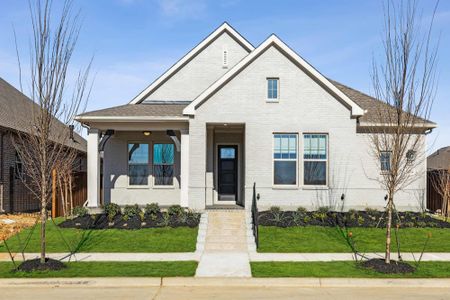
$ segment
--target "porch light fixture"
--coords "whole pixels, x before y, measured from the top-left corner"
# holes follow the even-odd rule
[[[150,136],[151,135],[151,131],[143,131],[144,136]]]

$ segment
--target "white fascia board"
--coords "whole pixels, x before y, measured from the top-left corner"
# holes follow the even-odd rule
[[[168,117],[146,116],[122,116],[124,117],[118,116],[78,116],[74,119],[82,123],[87,122],[93,122],[91,121],[98,122],[161,122],[182,121],[188,121],[190,117]]]
[[[343,93],[319,72],[297,54],[275,35],[272,35],[252,52],[237,64],[228,72],[225,74],[201,94],[183,110],[183,114],[188,115],[195,115],[195,109],[200,104],[208,97],[222,86],[226,82],[250,63],[256,57],[262,52],[266,50],[269,46],[274,45],[278,46],[283,52],[308,71],[312,76],[316,78],[350,107],[352,116],[361,116],[364,114],[364,110]]]
[[[157,87],[168,78],[170,77],[195,56],[207,45],[219,35],[226,31],[242,44],[246,49],[250,52],[254,50],[254,46],[251,44],[231,26],[225,22],[189,52],[170,68],[162,75],[158,78],[144,90],[133,99],[129,104],[137,104],[141,103],[148,94]]]
[[[395,127],[398,126],[394,123],[390,123],[370,122],[360,122],[359,125],[361,127]],[[421,128],[430,129],[437,128],[437,124],[432,122],[424,122],[420,123],[421,122],[412,125],[416,128]]]

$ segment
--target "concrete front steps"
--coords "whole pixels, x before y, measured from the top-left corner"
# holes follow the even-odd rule
[[[251,277],[251,272],[249,260],[249,245],[247,220],[247,216],[245,210],[231,210],[222,209],[218,210],[207,210],[206,233],[203,246],[198,244],[198,248],[203,248],[203,252],[196,273],[196,277]]]

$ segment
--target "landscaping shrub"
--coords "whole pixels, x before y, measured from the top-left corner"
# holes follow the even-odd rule
[[[112,222],[116,216],[120,214],[121,212],[120,206],[114,203],[110,203],[106,205],[105,204],[104,210],[106,215],[107,215],[109,222]]]
[[[159,206],[158,203],[151,203],[146,205],[144,210],[146,215],[158,215],[161,211]]]
[[[170,225],[170,214],[167,212],[163,212],[162,214],[162,218],[159,224],[157,225],[164,227],[166,227]]]
[[[73,208],[72,214],[79,217],[86,217],[84,216],[88,215],[88,209],[85,207],[81,206],[77,206]]]
[[[322,214],[326,214],[330,211],[330,207],[326,206],[320,206],[322,207],[318,207],[317,212],[318,212]]]
[[[168,208],[168,214],[172,216],[178,216],[186,211],[186,210],[179,205],[173,205]]]
[[[133,204],[135,205],[127,205],[124,207],[123,214],[123,219],[126,221],[136,216],[139,216],[139,214],[141,211],[138,204]]]
[[[293,226],[300,226],[355,227],[384,228],[386,220],[383,216],[382,212],[370,210],[367,213],[367,209],[363,211],[350,210],[347,212],[325,212],[324,209],[313,211],[309,211],[300,213],[298,209],[294,211],[283,211],[278,207],[272,207],[268,210],[259,212],[258,218],[259,220],[259,225],[266,226],[288,227]],[[393,220],[393,226],[399,226],[403,228],[410,228],[415,227],[422,228],[427,227],[450,228],[450,223],[419,212],[397,212]]]
[[[301,206],[297,208],[297,212],[301,214],[306,214],[307,213],[307,209]]]

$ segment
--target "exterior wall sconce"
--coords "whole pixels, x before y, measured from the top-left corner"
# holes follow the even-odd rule
[[[150,136],[151,135],[151,131],[143,131],[144,136]]]

